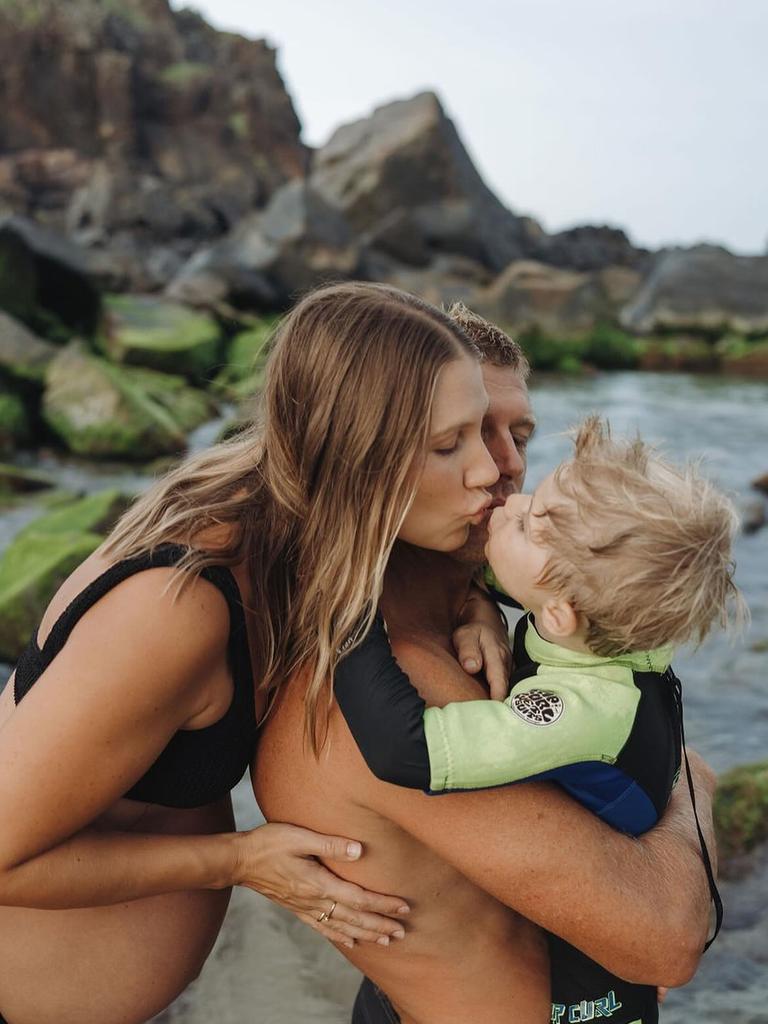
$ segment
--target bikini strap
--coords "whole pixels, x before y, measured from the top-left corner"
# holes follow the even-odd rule
[[[60,652],[75,626],[87,611],[112,589],[128,578],[147,569],[175,566],[189,550],[183,546],[169,543],[161,545],[149,552],[144,552],[116,563],[86,586],[70,603],[55,622],[40,650],[45,666],[49,665]],[[222,592],[228,604],[233,631],[245,625],[239,591],[233,575],[227,568],[219,566],[207,566],[201,573]]]

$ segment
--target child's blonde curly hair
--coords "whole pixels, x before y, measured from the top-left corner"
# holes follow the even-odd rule
[[[746,608],[734,583],[731,548],[738,521],[732,502],[699,474],[696,466],[673,467],[640,439],[613,441],[608,424],[591,415],[574,433],[575,455],[555,470],[557,489],[569,500],[540,511],[542,541],[552,552],[538,583],[567,598],[587,623],[586,644],[598,655],[608,656],[694,641],[701,642],[715,622],[724,627],[746,620]]]

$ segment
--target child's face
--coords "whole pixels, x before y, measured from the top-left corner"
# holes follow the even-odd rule
[[[551,555],[542,538],[543,525],[547,520],[546,510],[554,504],[562,505],[569,500],[558,489],[552,473],[537,488],[533,495],[523,494],[510,495],[503,506],[494,510],[489,521],[489,537],[485,551],[492,570],[506,591],[526,608],[535,611],[551,593],[537,584]]]

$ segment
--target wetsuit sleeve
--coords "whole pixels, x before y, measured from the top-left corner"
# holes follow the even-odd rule
[[[383,619],[378,612],[372,628],[362,642],[338,663],[334,676],[334,693],[341,712],[370,770],[383,781],[410,788],[428,790],[430,782],[430,767],[424,727],[425,703],[398,664],[392,652]]]
[[[449,704],[442,708],[428,708],[425,713],[425,731],[431,766],[430,790],[434,792],[491,787],[547,774],[554,776],[558,769],[585,762],[614,763],[632,729],[637,707],[638,691],[622,682],[597,678],[570,671],[549,670],[517,684],[505,702],[482,700]]]

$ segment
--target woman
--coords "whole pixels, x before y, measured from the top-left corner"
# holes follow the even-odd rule
[[[384,564],[413,496],[439,372],[461,354],[474,361],[473,345],[446,316],[408,296],[375,286],[341,286],[311,295],[282,323],[269,369],[265,423],[181,465],[135,504],[103,546],[74,572],[55,595],[0,704],[0,1010],[11,1024],[135,1024],[158,1012],[197,974],[218,932],[232,884],[247,885],[279,901],[336,941],[384,941],[401,933],[402,900],[379,896],[334,878],[314,858],[356,859],[344,840],[272,824],[248,833],[234,834],[228,793],[252,754],[255,728],[283,682],[299,664],[314,666],[306,707],[314,745],[320,745],[328,702],[325,681],[345,637],[378,598]],[[458,538],[488,502],[483,487],[496,473],[480,442],[481,468],[471,503],[451,529]],[[291,461],[295,452],[318,472],[298,474]],[[294,382],[310,374],[317,386],[298,393]],[[341,401],[353,378],[360,392]],[[482,416],[482,393],[471,416]]]

